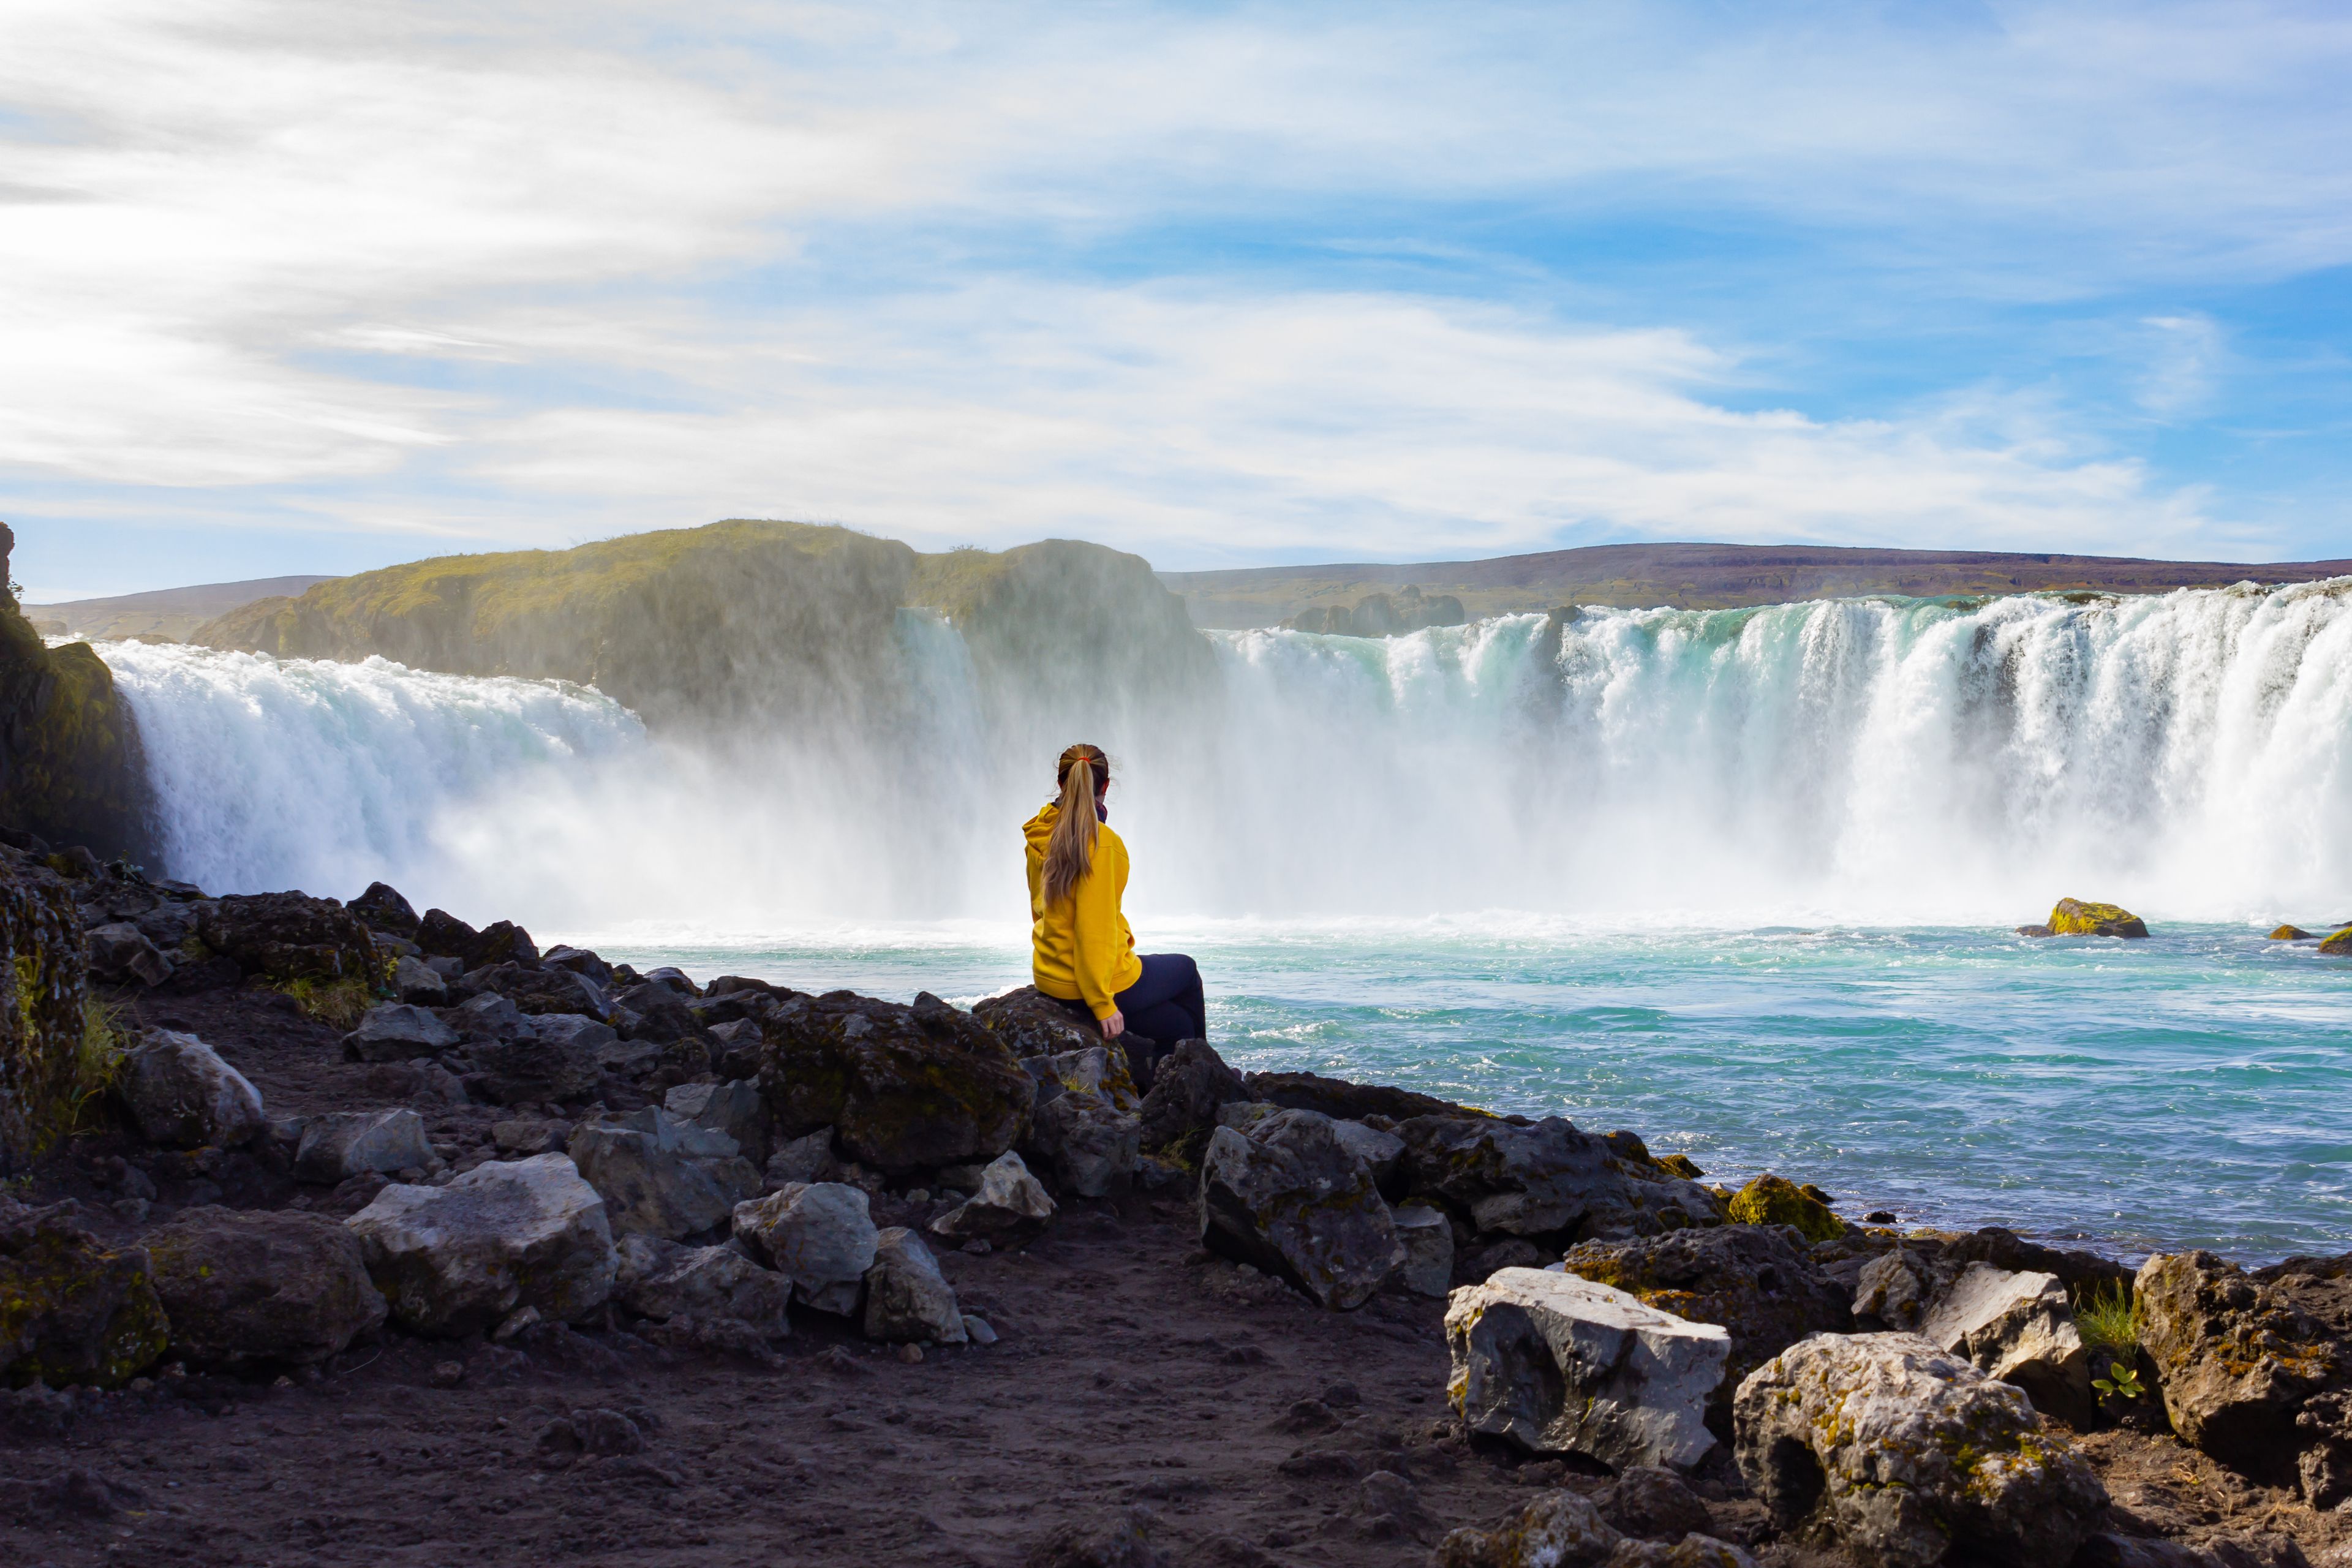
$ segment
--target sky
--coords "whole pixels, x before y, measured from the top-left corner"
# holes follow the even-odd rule
[[[2315,5],[1685,3],[1540,5],[700,4],[12,0],[0,68],[0,515],[19,535],[13,574],[33,602],[589,540],[743,515],[840,522],[931,548],[1088,537],[1179,569],[1322,560],[1436,560],[1646,539],[2057,551],[2252,561],[2352,556],[2352,9]]]

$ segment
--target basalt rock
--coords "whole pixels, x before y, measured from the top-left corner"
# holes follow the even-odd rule
[[[1141,1110],[1141,1136],[1145,1148],[1162,1150],[1176,1147],[1215,1128],[1220,1107],[1253,1098],[1240,1074],[1232,1069],[1204,1040],[1180,1041],[1160,1064]]]
[[[724,1083],[678,1085],[668,1089],[664,1107],[673,1118],[724,1134],[734,1140],[741,1155],[756,1164],[763,1162],[768,1140],[768,1116],[765,1104],[754,1081],[736,1080]]]
[[[1454,1276],[1454,1246],[1451,1224],[1442,1213],[1425,1206],[1407,1205],[1391,1210],[1391,1221],[1404,1257],[1386,1282],[1390,1288],[1426,1298],[1444,1299],[1449,1294]]]
[[[2093,1415],[2091,1356],[2076,1327],[2066,1289],[2054,1274],[2016,1272],[1972,1262],[1935,1299],[1922,1317],[1916,1331],[1938,1348],[1964,1357],[1987,1375],[2023,1389],[2039,1410],[2081,1426]]]
[[[199,1038],[189,1034],[160,1029],[150,1031],[143,1044],[126,1055],[121,1082],[121,1094],[142,1132],[150,1142],[174,1148],[234,1147],[257,1135],[266,1124],[261,1097],[253,1085]]]
[[[639,1315],[663,1321],[689,1317],[707,1321],[730,1321],[744,1323],[764,1339],[787,1337],[791,1280],[782,1274],[759,1266],[730,1245],[688,1249],[645,1237],[632,1237],[621,1243],[625,1274],[614,1292],[624,1306]]]
[[[157,986],[171,977],[174,965],[137,926],[123,921],[93,928],[88,934],[89,963],[92,976],[105,984]]]
[[[346,907],[356,917],[373,930],[405,940],[415,941],[420,929],[420,918],[407,900],[388,884],[377,880]]]
[[[2320,953],[2330,956],[2352,956],[2352,926],[2346,926],[2336,930],[2321,940],[2317,950]]]
[[[1785,1532],[1840,1545],[1859,1561],[1897,1568],[1935,1568],[1949,1560],[1996,1562],[2022,1568],[2063,1568],[2102,1521],[2108,1498],[2089,1467],[2059,1438],[2046,1432],[2024,1394],[1913,1334],[1813,1337],[1790,1348],[1746,1379],[1735,1398],[1738,1464],[1749,1487]]]
[[[368,1276],[360,1242],[349,1228],[325,1217],[295,1210],[244,1211],[201,1205],[188,1210],[146,1237],[154,1285],[170,1322],[170,1352],[194,1365],[240,1370],[278,1363],[309,1364],[336,1353],[384,1322],[387,1304]]]
[[[1055,1212],[1056,1205],[1016,1153],[1009,1152],[983,1168],[975,1195],[932,1222],[932,1232],[958,1240],[985,1240],[996,1245],[1014,1245],[1039,1235]]]
[[[1569,1273],[1629,1292],[1643,1304],[1692,1321],[1720,1325],[1729,1337],[1725,1376],[1709,1403],[1706,1421],[1719,1437],[1731,1437],[1731,1396],[1746,1375],[1789,1346],[1815,1332],[1844,1332],[1852,1326],[1843,1291],[1811,1261],[1801,1238],[1782,1227],[1727,1226],[1621,1241],[1584,1243],[1568,1252],[1563,1265]]]
[[[1580,1453],[1614,1466],[1696,1466],[1717,1446],[1703,1419],[1708,1399],[1722,1378],[1730,1343],[1726,1331],[1647,1307],[1625,1291],[1548,1269],[1506,1268],[1481,1284],[1453,1291],[1446,1316],[1453,1402],[1471,1430],[1507,1438],[1532,1451]]]
[[[778,1131],[790,1138],[831,1124],[839,1148],[850,1157],[887,1173],[908,1172],[958,1163],[992,1160],[1013,1146],[1027,1127],[1036,1084],[997,1035],[927,993],[908,1007],[841,992],[782,1003],[766,1022],[767,1045],[760,1081]]]
[[[650,1106],[629,1120],[637,1122],[584,1124],[572,1133],[568,1151],[582,1173],[605,1200],[608,1221],[615,1235],[642,1234],[675,1240],[728,1222],[736,1206],[759,1194],[759,1171],[738,1155],[736,1141],[722,1133],[677,1121]]]
[[[2149,933],[2143,921],[2117,905],[2077,900],[2070,898],[2058,900],[2046,923],[2051,935],[2085,934],[2126,938],[2147,938]]]
[[[1450,1532],[1440,1544],[1433,1558],[1434,1568],[1609,1568],[1617,1551],[1626,1543],[1620,1531],[1602,1519],[1591,1501],[1573,1491],[1559,1490],[1547,1493],[1492,1531],[1465,1528]]]
[[[1404,1258],[1389,1210],[1364,1163],[1338,1141],[1329,1118],[1307,1110],[1285,1110],[1260,1122],[1250,1136],[1223,1126],[1211,1137],[1202,1162],[1200,1223],[1202,1246],[1286,1280],[1320,1305],[1344,1310],[1360,1306]]]
[[[1844,1234],[1845,1226],[1822,1201],[1797,1184],[1768,1172],[1754,1178],[1729,1201],[1728,1217],[1734,1223],[1751,1226],[1786,1226],[1794,1227],[1809,1241],[1834,1240]]]
[[[9,1173],[47,1150],[71,1121],[80,1090],[80,1051],[85,1027],[88,978],[79,919],[68,889],[55,877],[0,854],[0,1174]]]
[[[1395,1130],[1406,1145],[1403,1165],[1411,1195],[1465,1217],[1477,1231],[1554,1242],[1644,1235],[1720,1221],[1721,1205],[1708,1190],[1652,1166],[1631,1163],[1616,1154],[1603,1139],[1582,1133],[1564,1119],[1551,1118],[1526,1126],[1491,1118],[1430,1116],[1402,1121]]]
[[[33,1210],[0,1194],[0,1382],[19,1388],[37,1379],[55,1388],[75,1384],[117,1388],[158,1359],[166,1346],[170,1327],[151,1279],[150,1259],[142,1248],[106,1248],[79,1221],[72,1203]]]
[[[1078,1018],[1069,1008],[1028,985],[977,1003],[971,1013],[973,1019],[997,1036],[1018,1059],[1099,1047],[1106,1044],[1099,1029]]]
[[[599,1084],[605,1069],[594,1031],[611,1032],[592,1019],[581,1018],[576,1026],[562,1016],[523,1026],[523,1031],[473,1042],[468,1050],[482,1076],[479,1092],[492,1102],[509,1105],[530,1101],[564,1101],[584,1097]]]
[[[279,983],[350,981],[373,989],[386,982],[383,965],[366,924],[338,903],[296,892],[226,896],[209,904],[199,917],[197,931],[206,947],[235,961],[245,974]]]
[[[877,1233],[874,1263],[866,1275],[866,1303],[863,1326],[866,1338],[894,1342],[965,1343],[968,1337],[955,1293],[945,1279],[932,1253],[914,1230],[892,1226]]]
[[[380,1003],[362,1016],[358,1027],[343,1038],[343,1051],[347,1060],[364,1062],[403,1061],[437,1055],[457,1045],[460,1036],[427,1008],[404,1002]]]
[[[368,1111],[336,1112],[310,1117],[304,1123],[294,1161],[298,1180],[332,1186],[353,1176],[372,1172],[391,1175],[408,1169],[431,1170],[440,1164],[426,1139],[423,1119],[413,1110],[394,1109]]]
[[[866,1275],[876,1260],[878,1232],[871,1218],[866,1194],[845,1184],[790,1184],[763,1198],[738,1205],[732,1219],[733,1235],[792,1280],[795,1298],[815,1310],[845,1316],[856,1309]]]
[[[492,990],[509,998],[526,1016],[551,1015],[582,1016],[602,1022],[609,1021],[614,1004],[604,987],[586,976],[570,970],[509,962],[468,971],[457,988],[468,995]]]
[[[1381,1116],[1396,1122],[1424,1116],[1486,1119],[1489,1113],[1399,1088],[1356,1083],[1307,1072],[1259,1072],[1247,1075],[1245,1098],[1271,1102],[1280,1108],[1311,1110],[1339,1121],[1360,1121],[1369,1116]]]
[[[1023,1150],[1050,1171],[1063,1192],[1085,1197],[1102,1197],[1133,1175],[1139,1152],[1141,1125],[1138,1116],[1120,1110],[1108,1094],[1081,1090],[1058,1094],[1036,1108]]]
[[[604,1202],[565,1154],[549,1153],[524,1160],[480,1164],[437,1187],[393,1184],[347,1223],[361,1241],[370,1273],[401,1325],[424,1335],[460,1335],[488,1331],[522,1308],[535,1308],[545,1319],[569,1322],[595,1310],[609,1296],[617,1267]]]
[[[2332,1508],[2352,1497],[2352,1254],[2332,1258],[2299,1258],[2249,1272],[2208,1252],[2153,1256],[2141,1267],[2136,1285],[2141,1346],[2154,1361],[2166,1410],[2178,1435],[2210,1456],[2268,1485],[2299,1485],[2315,1508]]]

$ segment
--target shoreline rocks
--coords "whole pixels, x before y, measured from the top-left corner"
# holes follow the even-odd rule
[[[1703,1420],[1706,1403],[1722,1379],[1731,1340],[1720,1326],[1696,1323],[1644,1304],[1630,1293],[1561,1272],[1505,1268],[1484,1283],[1453,1291],[1444,1322],[1453,1367],[1448,1394],[1469,1430],[1508,1439],[1536,1452],[1582,1454],[1615,1467],[1696,1467],[1717,1444]]]
[[[2063,1568],[2104,1521],[2105,1489],[2072,1448],[2045,1431],[2024,1394],[1914,1334],[1816,1335],[1781,1352],[1742,1382],[1735,1397],[1736,1458],[1742,1475],[1782,1530],[1835,1542],[1868,1562],[1894,1568],[1937,1568],[1959,1550],[2019,1568]]]
[[[565,1153],[547,1153],[519,1161],[483,1163],[437,1187],[394,1184],[345,1223],[361,1240],[370,1274],[399,1323],[422,1336],[453,1336],[488,1331],[526,1308],[555,1321],[572,1321],[604,1303],[615,1278],[616,1261],[604,1202]]]
[[[1245,1135],[1228,1126],[1216,1129],[1202,1157],[1198,1207],[1202,1245],[1281,1278],[1321,1306],[1345,1310],[1362,1305],[1405,1257],[1389,1212],[1365,1163],[1339,1140],[1330,1119],[1312,1110],[1276,1111]]]

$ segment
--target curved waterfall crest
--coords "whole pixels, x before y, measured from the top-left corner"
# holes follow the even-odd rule
[[[723,758],[667,739],[593,689],[122,643],[103,650],[137,711],[163,807],[169,870],[222,889],[299,884],[347,896],[376,875],[457,896],[486,886],[572,925],[637,915],[719,925],[852,913],[921,917],[996,912],[1020,872],[1005,844],[1041,794],[1038,760],[1083,733],[1122,763],[1113,813],[1137,849],[1141,904],[1204,914],[1349,915],[1524,910],[1605,916],[1979,922],[2031,918],[2061,891],[2115,897],[2174,918],[2233,919],[2352,901],[2352,580],[2138,596],[2031,595],[1971,601],[1827,600],[1726,611],[1586,609],[1506,616],[1379,640],[1276,630],[1211,634],[1223,683],[1214,705],[1087,707],[1045,682],[1031,700],[984,700],[961,635],[940,616],[902,616],[892,679],[906,699],[823,722],[730,738]]]

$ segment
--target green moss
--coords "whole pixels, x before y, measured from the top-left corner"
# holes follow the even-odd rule
[[[2050,931],[2057,935],[2147,936],[2147,928],[2138,917],[2116,905],[2069,899],[2059,900],[2046,922]]]
[[[1755,1178],[1729,1200],[1729,1218],[1737,1224],[1795,1226],[1810,1241],[1832,1240],[1844,1235],[1844,1225],[1823,1203],[1784,1178],[1767,1173]]]
[[[0,868],[0,1171],[15,1170],[44,1152],[71,1127],[81,1106],[85,1048],[91,1039],[79,924],[66,889],[57,883],[26,879]]]
[[[303,977],[278,983],[275,989],[293,998],[306,1017],[344,1030],[355,1028],[376,999],[374,990],[367,982],[356,979],[320,979]]]
[[[86,1384],[107,1388],[119,1387],[161,1356],[168,1342],[170,1324],[139,1255],[102,1252],[64,1229],[43,1226],[26,1246],[0,1262],[0,1344],[17,1352],[5,1368],[5,1381],[20,1387],[37,1379],[54,1385]],[[92,1337],[81,1325],[100,1310],[107,1314],[102,1328]]]

